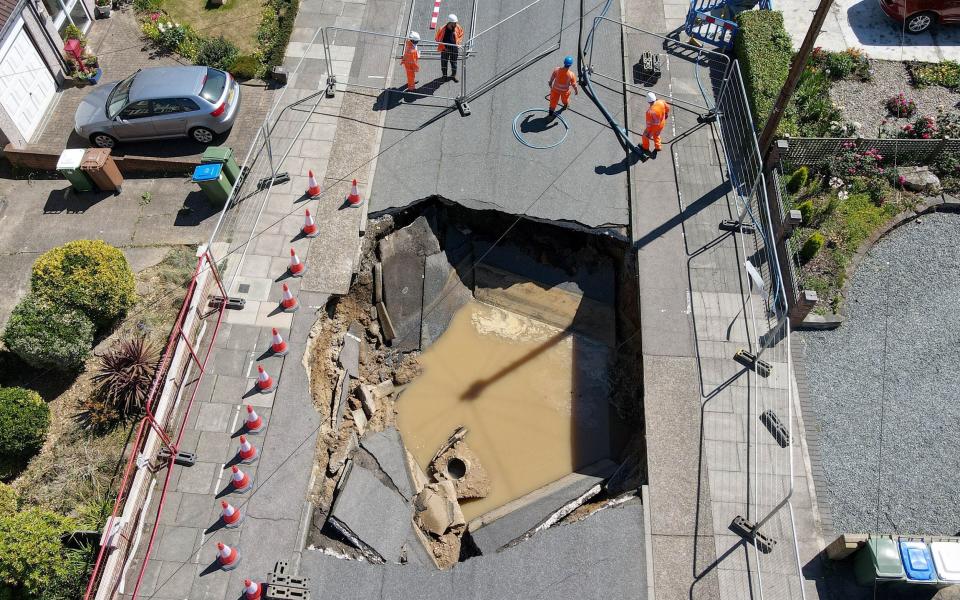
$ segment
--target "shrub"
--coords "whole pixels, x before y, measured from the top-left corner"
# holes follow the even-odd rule
[[[790,39],[784,27],[782,13],[775,11],[744,11],[737,16],[739,31],[734,43],[734,53],[741,66],[744,83],[757,130],[762,130],[789,72],[793,52]],[[787,114],[781,122],[780,131],[787,133],[796,133],[795,115]]]
[[[133,0],[133,6],[135,10],[140,13],[156,12],[162,9],[163,0]]]
[[[227,71],[239,53],[238,48],[231,42],[221,35],[216,37],[207,38],[200,42],[196,58],[194,60],[195,64],[204,66],[208,66]]]
[[[254,55],[239,55],[234,61],[229,70],[232,75],[239,80],[246,80],[261,77],[264,72],[264,66],[258,57]]]
[[[939,131],[939,137],[943,138],[960,139],[960,115],[954,112],[947,112],[939,108],[936,119],[937,127]]]
[[[902,137],[917,139],[932,139],[940,137],[939,130],[936,120],[934,117],[928,115],[919,117],[913,122],[903,126],[902,131]]]
[[[886,107],[890,114],[899,118],[905,118],[912,117],[916,112],[917,108],[916,103],[913,99],[908,98],[903,92],[889,98],[886,103]]]
[[[849,48],[840,52],[829,52],[817,47],[812,54],[810,64],[817,69],[822,71],[832,79],[837,80],[844,79],[854,76],[865,81],[872,79],[872,74],[868,57],[863,51],[856,48]]]
[[[13,487],[4,483],[0,483],[0,515],[6,515],[17,511],[19,502],[19,496]]]
[[[138,415],[142,412],[149,390],[156,372],[160,354],[156,347],[141,336],[133,338],[121,339],[103,355],[99,359],[99,366],[93,377],[96,387],[96,393],[100,400],[113,407],[121,418],[128,418]]]
[[[839,150],[831,156],[827,164],[827,172],[832,177],[843,179],[857,176],[868,177],[887,177],[887,171],[883,164],[884,158],[877,149],[873,148],[860,152],[855,142],[844,142]]]
[[[951,89],[955,89],[960,88],[960,63],[948,60],[937,63],[910,63],[908,67],[914,86],[920,88],[936,85]]]
[[[76,240],[55,248],[41,255],[34,264],[31,282],[33,293],[56,304],[76,308],[84,312],[99,326],[107,325],[125,313],[134,303],[136,298],[134,277],[125,257],[120,250],[100,240]]]
[[[809,168],[806,166],[802,166],[791,174],[786,183],[786,188],[789,193],[794,194],[806,186],[809,178]]]
[[[8,348],[27,364],[38,369],[53,369],[63,372],[73,372],[79,370],[88,356],[93,343],[95,325],[85,314],[75,308],[61,307],[33,295],[28,295],[14,308],[3,335],[4,342]]]
[[[799,252],[799,256],[801,263],[806,263],[813,259],[823,246],[824,242],[824,238],[822,234],[818,232],[814,232],[802,246]]]
[[[832,122],[838,122],[843,120],[843,116],[840,110],[830,98],[829,90],[831,83],[828,77],[822,71],[807,68],[802,72],[792,101],[787,109],[787,116],[797,123],[797,131],[798,135],[818,137],[829,135]]]
[[[168,21],[157,23],[158,34],[155,42],[163,49],[169,52],[176,51],[188,38],[189,32],[187,27],[177,23]]]
[[[61,540],[62,535],[72,530],[73,520],[42,508],[34,507],[17,513],[0,515],[0,583],[6,586],[14,598],[48,598],[67,581],[75,569],[70,557]]]
[[[24,459],[36,453],[43,444],[50,419],[48,406],[36,392],[22,388],[13,387],[11,388],[0,388],[0,455],[13,459]]]
[[[874,204],[878,206],[882,205],[889,196],[892,191],[892,187],[888,181],[884,178],[878,177],[867,179],[866,186],[866,192]]]
[[[806,200],[798,205],[797,208],[800,212],[803,225],[808,225],[812,222],[814,210],[814,205],[812,200]]]
[[[263,61],[267,67],[271,67],[282,64],[287,45],[292,33],[299,3],[291,0],[270,0],[265,9],[265,13],[269,11],[276,15],[276,25],[266,19],[261,23],[261,28],[258,32],[258,39],[261,43],[263,54]]]

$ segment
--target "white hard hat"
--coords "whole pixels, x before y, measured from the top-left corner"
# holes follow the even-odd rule
[[[654,103],[657,99],[656,95],[652,92],[648,92],[646,98],[647,96],[647,101],[650,103]]]
[[[453,15],[452,13],[448,15],[448,21],[454,23],[458,23],[458,18],[454,13]]]
[[[411,41],[420,42],[421,38],[419,33],[415,31],[411,31],[408,37]]]

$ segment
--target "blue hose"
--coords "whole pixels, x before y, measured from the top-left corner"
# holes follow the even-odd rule
[[[564,128],[564,134],[559,140],[552,144],[543,146],[534,145],[526,140],[522,137],[518,128],[518,124],[522,116],[535,112],[549,112],[545,109],[539,108],[529,108],[523,110],[517,114],[513,121],[512,129],[517,140],[522,144],[530,148],[540,150],[553,148],[561,144],[567,137],[569,133],[569,126],[563,117],[558,112],[554,116],[560,121]]]

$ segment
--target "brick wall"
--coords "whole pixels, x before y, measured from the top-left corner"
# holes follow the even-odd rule
[[[150,173],[179,174],[191,171],[200,162],[197,157],[183,158],[165,158],[134,156],[115,157],[119,170],[125,175]],[[54,153],[14,147],[11,143],[3,148],[3,154],[12,165],[29,170],[55,171],[59,155]]]

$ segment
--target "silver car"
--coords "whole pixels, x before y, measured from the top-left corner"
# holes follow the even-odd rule
[[[229,73],[205,66],[153,67],[141,70],[122,81],[99,85],[80,103],[75,114],[75,132],[99,147],[111,148],[121,141],[158,139],[188,136],[203,144],[212,143],[216,135],[224,133],[232,127],[240,104],[240,86]]]

